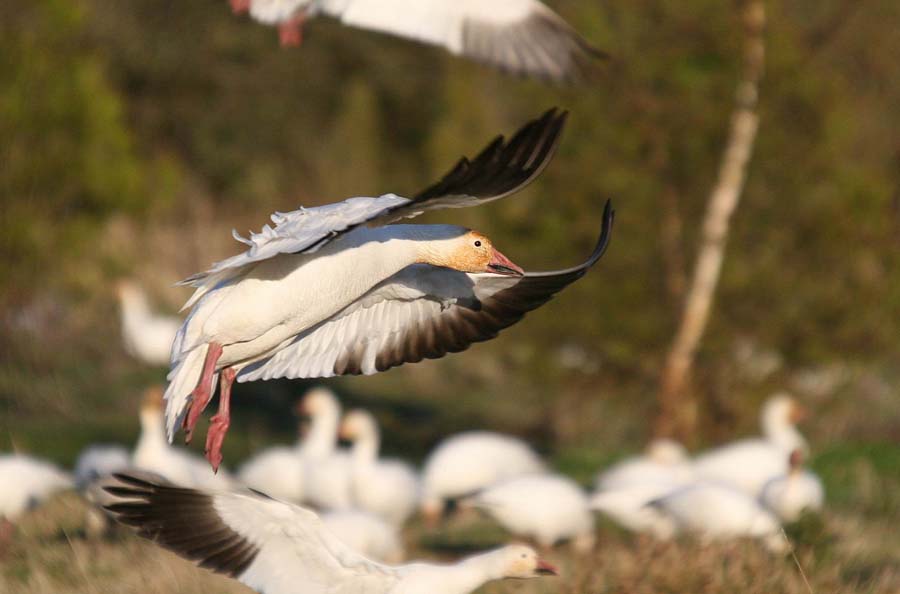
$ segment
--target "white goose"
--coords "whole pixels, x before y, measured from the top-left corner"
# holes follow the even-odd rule
[[[117,286],[117,292],[120,304],[122,335],[126,351],[145,364],[152,366],[168,366],[170,362],[171,346],[182,323],[178,318],[156,314],[150,309],[146,295],[138,285],[131,281],[120,281]]]
[[[240,482],[249,487],[268,494],[277,499],[301,504],[304,500],[305,468],[304,454],[305,440],[301,437],[298,424],[298,440],[294,446],[276,446],[265,449],[244,462],[238,470],[237,475]],[[297,413],[303,414],[302,399],[297,407]]]
[[[605,515],[627,530],[640,533],[648,533],[660,539],[669,539],[675,534],[675,524],[657,508],[648,504],[653,501],[684,487],[684,483],[678,484],[663,481],[661,482],[646,482],[633,484],[612,490],[598,491],[590,496],[590,508]]]
[[[763,489],[760,497],[763,504],[775,513],[783,522],[793,522],[799,519],[805,511],[816,512],[822,509],[824,501],[824,488],[819,478],[813,473],[803,467],[803,454],[801,450],[794,450],[789,457],[789,471],[785,474],[774,478],[767,482]]]
[[[557,573],[553,566],[541,560],[533,549],[523,546],[513,545],[471,557],[453,565],[440,565],[421,562],[398,566],[383,565],[369,560],[342,542],[323,526],[321,519],[314,512],[253,493],[212,493],[163,485],[133,477],[121,476],[128,486],[109,488],[122,502],[108,506],[122,523],[136,527],[139,534],[211,570],[225,574],[264,594],[360,594],[468,594],[488,581],[505,578],[530,578]]]
[[[87,447],[78,454],[74,469],[74,477],[76,485],[79,489],[83,489],[96,480],[114,473],[127,470],[131,464],[129,451],[123,446],[112,444],[95,444]]]
[[[790,546],[776,517],[746,493],[729,485],[707,481],[699,481],[654,500],[649,504],[663,512],[673,523],[673,529],[696,533],[705,540],[727,540],[744,537],[760,539],[770,551],[780,553],[789,550]]]
[[[361,509],[375,514],[395,526],[400,526],[415,512],[419,498],[419,480],[413,468],[404,462],[394,459],[379,459],[380,435],[377,423],[371,414],[362,410],[354,410],[346,415],[341,426],[341,436],[353,441],[352,456],[352,496],[354,504]]]
[[[736,441],[696,456],[693,466],[697,477],[729,483],[755,497],[759,496],[763,487],[770,479],[787,473],[789,454],[797,448],[804,453],[808,450],[806,442],[794,425],[805,417],[806,413],[793,399],[784,394],[777,394],[768,400],[762,409],[761,418],[763,437]]]
[[[0,454],[0,553],[12,535],[14,524],[21,515],[50,497],[56,492],[74,487],[74,481],[70,475],[49,462],[21,454]]]
[[[323,387],[316,387],[306,394],[301,404],[302,412],[312,418],[310,429],[303,446],[304,484],[304,501],[324,510],[344,510],[352,507],[352,468],[351,459],[347,451],[337,448],[338,433],[341,414],[341,409],[337,398],[331,390]]]
[[[586,552],[593,548],[595,539],[593,517],[589,508],[588,498],[579,485],[567,477],[551,474],[536,474],[513,478],[494,485],[464,500],[464,505],[472,505],[488,515],[513,534],[533,538],[543,547],[550,547],[560,542],[570,540],[577,551]]]
[[[595,486],[598,491],[610,491],[624,489],[647,484],[669,483],[680,484],[688,482],[693,474],[688,454],[684,446],[675,441],[667,439],[657,439],[650,442],[644,455],[627,458],[598,474],[595,481]]]
[[[378,516],[368,512],[359,510],[341,510],[324,513],[321,517],[322,521],[326,528],[352,549],[371,559],[392,563],[402,562],[404,558],[404,551],[400,535],[395,527],[388,523]]]
[[[140,411],[141,432],[132,455],[132,464],[135,468],[155,473],[168,480],[183,486],[219,489],[226,489],[233,486],[233,481],[227,471],[221,468],[217,474],[201,459],[184,450],[172,447],[166,440],[163,422],[162,403],[162,390],[156,386],[146,389]]]
[[[558,15],[538,0],[493,0],[489,4],[479,0],[231,0],[231,6],[236,13],[248,12],[258,22],[278,26],[282,46],[298,46],[302,40],[302,26],[307,19],[323,14],[338,19],[345,25],[382,32],[442,47],[451,52],[513,73],[557,81],[580,78],[590,58],[606,56],[586,41]]]
[[[441,442],[427,458],[423,467],[421,512],[431,524],[440,518],[446,502],[473,494],[498,482],[521,475],[543,472],[546,468],[538,455],[524,442],[511,436],[485,431],[472,431],[455,435]]]
[[[389,225],[429,210],[479,205],[512,194],[532,181],[550,161],[567,115],[552,110],[526,125],[507,143],[500,136],[472,161],[464,158],[439,182],[411,199],[390,194],[375,198],[353,198],[340,203],[273,215],[274,228],[268,226],[244,241],[250,249],[184,281],[197,289],[185,306],[192,309],[175,339],[167,392],[167,432],[171,441],[182,417],[188,440],[221,375],[220,407],[207,434],[207,455],[214,468],[221,462],[221,445],[230,422],[230,398],[232,382],[282,377],[309,378],[380,372],[395,366],[464,350],[473,343],[489,339],[550,299],[557,292],[580,277],[600,258],[608,242],[613,214],[607,203],[601,236],[591,257],[582,265],[560,271],[526,274],[496,249],[485,235],[451,225]]]

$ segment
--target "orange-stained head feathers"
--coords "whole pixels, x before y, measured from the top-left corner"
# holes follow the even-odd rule
[[[441,243],[439,248],[432,250],[427,250],[423,262],[435,265],[442,266],[469,273],[492,273],[511,276],[520,276],[524,274],[523,269],[515,264],[493,246],[491,240],[484,235],[476,231],[469,231],[460,237],[454,238],[449,244]]]

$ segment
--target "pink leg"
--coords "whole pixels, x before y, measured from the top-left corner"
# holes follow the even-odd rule
[[[305,14],[301,13],[283,22],[279,26],[279,33],[280,43],[282,47],[299,47],[302,42],[302,27],[305,20]]]
[[[251,4],[251,0],[230,0],[231,7],[234,14],[240,14],[248,12]]]
[[[191,394],[191,402],[183,424],[185,435],[185,443],[190,443],[194,429],[202,413],[212,396],[213,386],[213,377],[215,373],[216,364],[223,351],[223,347],[219,343],[209,342],[208,347],[200,380]]]
[[[230,367],[221,371],[220,390],[220,400],[218,413],[211,418],[211,425],[208,431],[205,452],[206,456],[215,472],[217,472],[222,460],[221,448],[230,424],[230,402],[231,390],[236,374],[235,370]]]

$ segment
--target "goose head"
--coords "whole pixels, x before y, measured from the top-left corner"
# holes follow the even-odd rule
[[[370,438],[377,435],[377,425],[373,416],[369,413],[360,409],[355,409],[345,415],[340,427],[339,436],[343,439],[354,441],[359,438]]]
[[[501,578],[524,579],[535,578],[550,575],[556,576],[560,573],[555,566],[543,560],[533,548],[525,545],[508,545],[490,553],[498,565]]]
[[[472,273],[490,273],[508,276],[524,276],[524,270],[513,262],[494,247],[490,239],[476,231],[466,230],[462,234],[454,237],[426,242],[422,244],[420,262],[453,269],[461,272]]]
[[[766,438],[788,451],[798,448],[806,449],[806,442],[794,425],[802,421],[808,416],[806,410],[787,394],[780,393],[769,398],[762,410],[761,419],[762,430]]]
[[[649,443],[646,449],[646,455],[656,463],[672,465],[682,463],[688,461],[688,455],[686,450],[683,445],[674,440],[668,439],[655,439]]]
[[[327,388],[321,387],[316,387],[307,392],[301,401],[298,407],[298,412],[303,415],[312,417],[316,417],[322,415],[339,415],[340,410],[340,406],[334,393]]]

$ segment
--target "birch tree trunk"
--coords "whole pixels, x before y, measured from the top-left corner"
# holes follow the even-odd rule
[[[655,434],[659,436],[672,436],[684,439],[693,434],[697,421],[697,402],[692,390],[691,381],[692,368],[698,346],[706,327],[722,267],[731,218],[738,204],[745,180],[747,166],[752,153],[758,127],[757,111],[759,84],[764,69],[765,47],[764,43],[765,15],[764,3],[760,0],[747,0],[743,3],[742,20],[744,39],[742,74],[736,94],[735,107],[731,117],[729,137],[718,174],[718,178],[709,198],[702,229],[701,242],[678,330],[670,347],[661,378]]]

